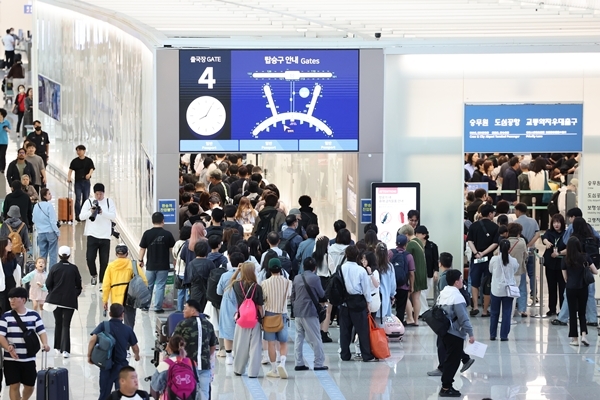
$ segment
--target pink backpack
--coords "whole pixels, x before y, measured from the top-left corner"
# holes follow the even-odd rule
[[[248,298],[248,293],[250,293],[250,290],[246,293],[241,282],[240,281],[240,286],[242,293],[244,296],[244,300],[240,306],[237,313],[236,324],[243,328],[251,329],[255,327],[258,322],[258,315],[255,303],[254,304],[253,298],[256,288],[256,284],[253,283],[251,287],[252,291]]]
[[[162,400],[194,400],[196,397],[196,390],[197,382],[193,364],[189,358],[181,358],[177,357],[175,361],[171,360],[170,358],[166,358],[165,361],[169,366],[167,374],[167,385]]]

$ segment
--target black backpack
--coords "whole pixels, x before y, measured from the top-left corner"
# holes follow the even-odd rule
[[[548,215],[551,217],[554,215],[559,213],[558,202],[558,198],[560,194],[560,191],[556,191],[552,196],[550,201],[548,205],[547,206]]]
[[[311,212],[312,213],[305,212],[301,212],[301,217],[302,226],[306,229],[309,225],[313,224],[318,226],[318,219],[315,213]]]
[[[583,249],[586,254],[590,257],[595,265],[600,265],[600,255],[598,239],[595,236],[586,238],[582,244]]]
[[[279,248],[284,251],[288,254],[291,256],[289,257],[295,258],[295,252],[292,251],[292,240],[298,235],[297,233],[293,233],[289,238],[284,238],[281,233],[280,236],[280,241],[278,245]]]
[[[221,302],[223,296],[217,293],[217,287],[221,277],[227,270],[226,264],[210,271],[209,277],[207,281],[207,289],[206,294],[207,300],[211,302],[215,308],[220,309]]]
[[[272,210],[262,210],[259,214],[260,220],[258,223],[256,230],[255,235],[259,240],[263,249],[269,249],[269,244],[268,246],[267,237],[270,231],[279,231],[274,226],[276,215],[277,217],[278,210],[274,209]]]
[[[408,273],[409,275],[408,267],[408,263],[407,258],[406,251],[400,252],[395,249],[392,250],[393,255],[390,261],[394,269],[397,287],[403,286],[408,283]]]
[[[339,265],[336,270],[336,271],[331,277],[329,281],[328,285],[326,289],[326,296],[330,304],[334,306],[339,306],[347,301],[348,295],[345,285],[345,283],[341,269],[341,265]]]

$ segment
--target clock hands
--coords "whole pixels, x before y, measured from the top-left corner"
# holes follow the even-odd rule
[[[203,117],[202,117],[198,120],[201,120],[208,116],[208,115],[214,104],[215,103],[211,104],[209,108]]]

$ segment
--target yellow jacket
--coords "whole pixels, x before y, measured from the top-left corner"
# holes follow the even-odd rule
[[[118,258],[108,264],[104,277],[102,286],[103,294],[103,302],[107,304],[110,296],[111,303],[117,303],[124,304],[124,298],[127,286],[126,284],[117,286],[113,286],[123,283],[129,283],[133,277],[132,261],[128,258]],[[143,281],[147,284],[147,279],[145,275],[144,270],[137,265],[139,275],[142,277]]]

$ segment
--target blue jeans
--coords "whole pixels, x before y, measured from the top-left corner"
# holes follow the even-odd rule
[[[535,254],[531,253],[530,252],[527,261],[527,275],[529,276],[530,286],[530,297],[534,298],[537,297],[536,287],[535,270]]]
[[[200,392],[201,398],[201,400],[208,400],[209,398],[210,387],[211,381],[211,370],[198,370],[199,385],[201,393]]]
[[[150,291],[151,297],[154,296],[154,310],[162,310],[162,304],[163,304],[165,288],[168,275],[168,271],[146,271],[146,275],[148,282],[148,287]]]
[[[48,259],[47,270],[49,272],[51,267],[57,263],[58,255],[58,235],[54,232],[47,232],[43,233],[37,233],[37,243],[39,250],[39,256],[45,258],[43,259]]]
[[[82,181],[75,181],[74,185],[75,191],[75,199],[74,203],[75,211],[75,215],[76,219],[79,219],[79,216],[83,202],[89,198],[90,194],[90,180],[84,180]]]
[[[517,300],[517,310],[521,313],[526,313],[527,311],[527,286],[526,273],[521,274],[521,279],[519,284],[520,296]]]
[[[497,330],[500,312],[500,308],[502,308],[502,319],[500,333],[500,339],[507,339],[510,331],[513,298],[507,296],[501,297],[497,297],[492,294],[491,296],[490,315],[490,337],[497,338]]]
[[[178,289],[177,296],[177,311],[183,311],[183,307],[185,303],[189,298],[189,290],[187,289]]]
[[[112,391],[113,383],[116,391],[120,388],[119,381],[119,373],[122,368],[128,364],[118,365],[114,364],[112,368],[107,370],[103,369],[100,369],[99,381],[100,389],[100,393],[99,400],[106,400]]]
[[[588,295],[586,307],[586,321],[590,323],[597,323],[598,319],[595,296],[595,283],[591,283],[593,284],[588,285]],[[565,291],[563,304],[557,317],[558,320],[564,323],[567,323],[569,319],[569,308],[568,301],[566,301],[566,289]]]

